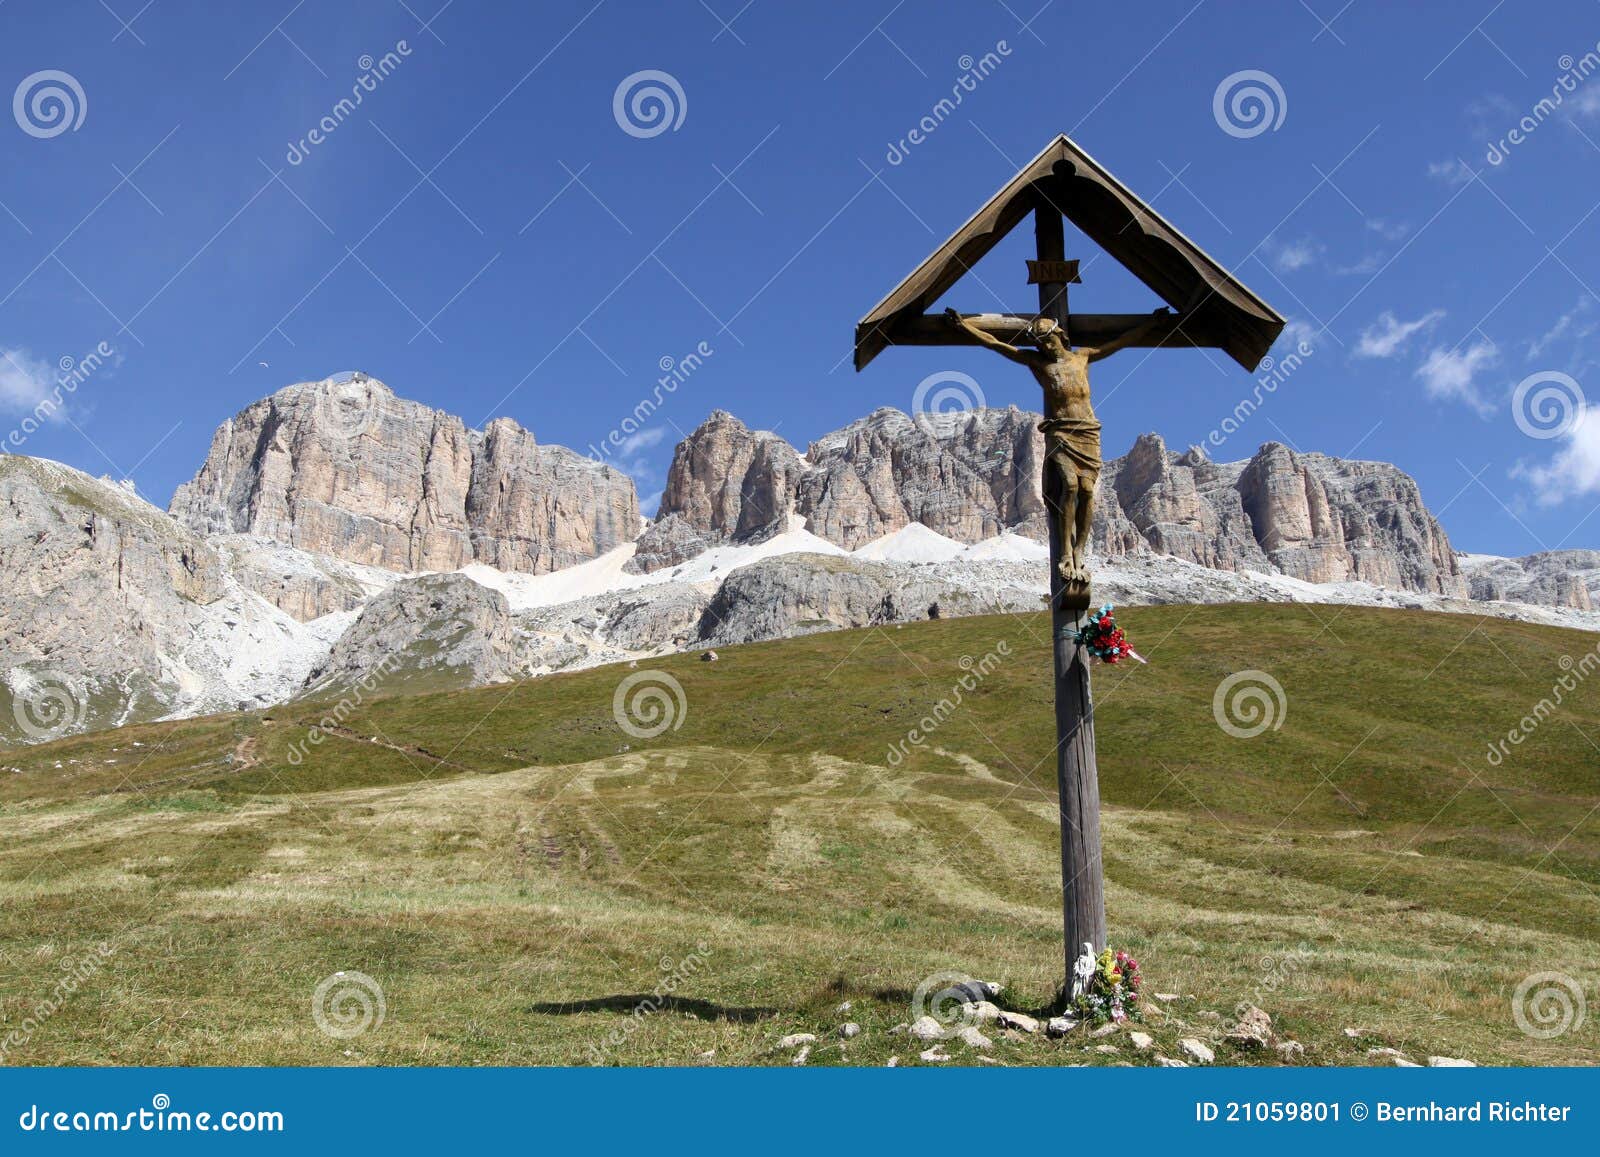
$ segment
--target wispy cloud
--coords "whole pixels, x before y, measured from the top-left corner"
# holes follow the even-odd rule
[[[1577,420],[1570,431],[1562,435],[1562,444],[1553,458],[1546,465],[1529,467],[1520,463],[1511,470],[1511,476],[1528,482],[1542,505],[1554,505],[1571,498],[1600,492],[1600,418],[1596,418],[1593,410],[1586,410]]]
[[[1375,233],[1385,241],[1395,242],[1404,239],[1410,232],[1410,225],[1405,222],[1396,222],[1381,218],[1372,218],[1365,221],[1366,228]]]
[[[1564,339],[1569,339],[1576,343],[1592,335],[1600,328],[1600,324],[1591,315],[1593,306],[1590,297],[1579,297],[1573,308],[1562,314],[1548,330],[1530,343],[1527,356],[1530,360],[1539,356],[1554,343]]]
[[[631,458],[643,450],[659,444],[665,436],[665,429],[659,426],[645,429],[627,436],[616,447],[616,455],[620,458]]]
[[[1381,252],[1372,252],[1365,254],[1354,263],[1335,267],[1334,272],[1340,275],[1369,275],[1377,272],[1383,268],[1388,260],[1385,254]]]
[[[34,357],[25,349],[0,347],[0,412],[20,414],[35,412],[46,399],[56,399],[56,369],[50,363]],[[59,408],[47,406],[42,415],[59,421]]]
[[[1310,237],[1290,241],[1269,243],[1267,249],[1273,263],[1280,271],[1287,272],[1297,271],[1315,264],[1323,248]]]
[[[1600,86],[1590,84],[1579,92],[1566,106],[1574,113],[1584,116],[1593,117],[1600,117]]]
[[[1318,327],[1300,318],[1291,318],[1287,322],[1275,346],[1286,352],[1302,348],[1315,349],[1320,343],[1322,332]]]
[[[1484,399],[1476,380],[1482,372],[1496,364],[1499,359],[1498,348],[1485,338],[1464,349],[1433,348],[1416,371],[1416,377],[1422,381],[1428,396],[1437,400],[1458,401],[1470,406],[1483,416],[1492,415],[1494,408]]]
[[[1430,328],[1445,316],[1445,310],[1435,309],[1414,320],[1402,321],[1391,311],[1385,311],[1360,334],[1357,347],[1353,352],[1355,357],[1385,359],[1393,357],[1403,352],[1410,339],[1415,335]]]
[[[1446,161],[1432,162],[1427,167],[1427,175],[1452,187],[1463,185],[1473,180],[1473,173],[1465,163],[1458,159],[1451,159]]]

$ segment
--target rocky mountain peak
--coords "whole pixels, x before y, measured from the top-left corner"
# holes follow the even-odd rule
[[[561,447],[539,447],[532,433],[510,418],[497,418],[482,431],[470,430],[457,417],[399,397],[379,380],[359,374],[290,386],[247,407],[218,428],[200,472],[176,491],[169,513],[201,534],[250,534],[350,562],[399,570],[453,570],[472,562],[537,573],[572,565],[632,540],[640,522],[631,478]]]
[[[1047,531],[1038,479],[1043,448],[1038,415],[1012,407],[913,416],[885,407],[811,442],[803,459],[773,434],[753,434],[729,416],[714,415],[677,448],[656,526],[642,539],[635,565],[642,570],[674,564],[712,544],[749,541],[768,534],[791,512],[805,518],[807,530],[849,551],[916,522],[957,541],[972,543],[1007,532],[1043,540]],[[1249,460],[1216,464],[1197,446],[1176,455],[1157,433],[1145,433],[1102,472],[1095,521],[1095,548],[1102,557],[1163,553],[1215,569],[1283,573],[1312,582],[1356,580],[1407,590],[1462,597],[1467,590],[1443,532],[1426,508],[1414,481],[1393,466],[1301,454],[1278,442],[1265,442]]]

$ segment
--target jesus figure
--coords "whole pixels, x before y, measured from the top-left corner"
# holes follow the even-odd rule
[[[1172,315],[1164,308],[1103,346],[1071,348],[1054,319],[1037,317],[1028,330],[1037,349],[1019,348],[983,329],[976,321],[948,308],[945,316],[983,345],[1028,368],[1043,388],[1045,416],[1039,427],[1046,437],[1043,496],[1055,522],[1061,556],[1055,567],[1063,582],[1088,588],[1089,576],[1085,563],[1091,529],[1095,488],[1102,465],[1100,426],[1092,408],[1087,366],[1138,341],[1170,320]]]

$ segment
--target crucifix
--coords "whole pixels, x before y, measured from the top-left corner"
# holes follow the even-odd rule
[[[1220,347],[1247,369],[1253,369],[1284,327],[1284,320],[1064,135],[1057,137],[857,325],[855,362],[859,371],[888,345],[980,345],[1026,367],[1042,388],[1044,451],[1041,488],[1048,516],[1057,770],[1063,888],[1063,927],[1067,984],[1084,946],[1097,953],[1107,947],[1100,831],[1100,800],[1088,651],[1076,641],[1092,596],[1087,560],[1096,482],[1101,469],[1100,425],[1091,405],[1089,365],[1130,347]],[[929,315],[924,311],[1029,214],[1034,222],[1036,257],[1028,261],[1029,281],[1038,285],[1037,313]],[[1065,220],[1075,225],[1166,301],[1167,307],[1145,314],[1069,314],[1067,285],[1080,282],[1078,262],[1065,259]]]

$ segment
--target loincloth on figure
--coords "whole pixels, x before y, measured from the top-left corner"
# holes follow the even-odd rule
[[[1037,426],[1045,436],[1047,460],[1060,454],[1069,461],[1078,475],[1096,479],[1103,466],[1100,435],[1101,423],[1096,419],[1062,418],[1046,418]]]

